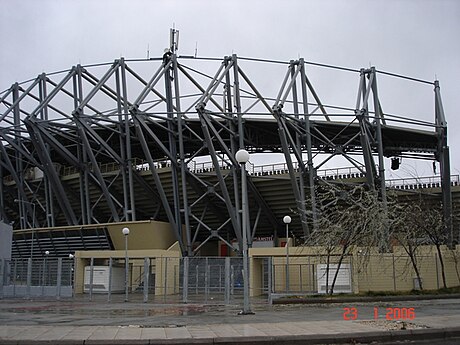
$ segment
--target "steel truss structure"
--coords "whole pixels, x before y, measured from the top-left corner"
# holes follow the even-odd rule
[[[112,63],[87,66],[76,65],[67,71],[51,74],[42,74],[30,81],[14,85],[0,95],[0,217],[18,229],[92,224],[149,219],[165,220],[171,224],[184,255],[190,256],[208,241],[218,239],[229,245],[234,238],[241,244],[241,170],[234,153],[243,148],[253,153],[283,153],[285,160],[283,175],[289,178],[291,192],[278,198],[292,198],[295,210],[293,228],[306,235],[310,232],[318,216],[315,185],[327,182],[316,173],[334,157],[341,157],[355,167],[368,187],[379,191],[385,201],[385,157],[407,157],[441,162],[442,192],[447,232],[452,236],[449,148],[447,144],[447,126],[441,100],[439,83],[422,81],[378,71],[374,68],[355,70],[316,64],[300,59],[287,62],[260,60],[230,56],[221,59],[178,56],[174,50],[159,58],[140,60],[117,59]],[[377,79],[378,73],[397,78],[405,78],[434,88],[435,111],[433,123],[385,114],[378,94]],[[347,108],[323,104],[307,73],[307,67],[325,68],[355,74],[357,90],[355,108]],[[248,167],[249,237],[272,235],[283,228],[281,212],[274,209],[258,183],[265,176]],[[285,69],[284,78],[277,81],[269,78],[271,86],[279,84],[277,96],[263,97],[265,85],[257,85],[244,65],[255,64],[268,75],[273,67]],[[200,164],[200,157],[208,157],[212,165]],[[206,68],[214,68],[215,74],[205,72]],[[197,69],[187,64],[199,64]]]

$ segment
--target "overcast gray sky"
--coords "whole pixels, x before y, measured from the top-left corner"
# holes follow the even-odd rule
[[[129,58],[145,58],[148,45],[152,56],[160,56],[168,44],[170,27],[174,24],[180,31],[180,53],[192,55],[198,42],[198,55],[220,57],[234,53],[243,56],[285,60],[296,59],[300,56],[310,61],[355,68],[374,66],[378,69],[432,81],[437,77],[440,81],[446,116],[449,124],[452,168],[452,174],[460,174],[460,123],[458,119],[460,68],[460,0],[386,0],[366,1],[249,0],[220,1],[216,0],[152,0],[148,1],[86,0],[75,1],[53,0],[0,0],[0,28],[1,36],[0,69],[0,90],[6,90],[12,83],[36,77],[39,73],[67,69],[78,63],[85,64],[111,61],[122,56]],[[392,100],[387,98],[383,109],[397,109],[398,104],[389,104]],[[418,167],[422,176],[431,173],[427,165]],[[420,112],[435,114],[431,109],[420,109]]]

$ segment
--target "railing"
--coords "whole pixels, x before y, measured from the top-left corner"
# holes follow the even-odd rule
[[[433,188],[441,188],[441,176],[427,176],[425,177],[415,177],[395,179],[387,180],[387,186],[391,188],[402,189],[410,189]],[[459,175],[451,175],[450,180],[452,186],[456,186],[460,185],[460,179]]]
[[[405,189],[441,188],[441,178],[438,174],[438,176],[412,177],[385,180],[388,188]],[[364,166],[360,168],[354,166],[352,167],[347,167],[316,170],[316,177],[323,179],[342,179],[365,178],[365,170]],[[258,165],[248,162],[246,165],[246,169],[249,175],[254,176],[265,176],[286,174],[289,172],[287,163],[274,163]],[[215,171],[215,166],[212,161],[203,162],[189,161],[186,168],[195,173],[205,173]],[[132,166],[138,171],[150,171],[150,166],[147,161],[135,157],[132,161]],[[99,170],[103,173],[111,173],[120,169],[119,163],[113,163],[99,164]],[[61,169],[61,176],[68,176],[79,173],[78,169],[72,166],[63,166]],[[155,169],[171,168],[171,161],[163,160],[154,162]],[[219,160],[218,165],[220,169],[226,170],[231,168],[231,162],[224,160]],[[460,179],[459,175],[451,175],[451,186],[460,186]],[[4,177],[4,183],[12,183],[14,178],[10,175]],[[293,162],[293,167],[296,172],[300,170],[298,162]]]

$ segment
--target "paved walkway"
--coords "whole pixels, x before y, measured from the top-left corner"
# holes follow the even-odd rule
[[[284,306],[254,305],[255,315],[237,315],[238,306],[172,305],[157,305],[138,303],[110,303],[98,301],[48,301],[0,300],[0,344],[156,344],[335,344],[376,341],[380,342],[410,339],[414,340],[441,339],[460,336],[460,299],[439,301],[435,300],[411,302],[410,307],[414,308],[416,315],[415,319],[403,322],[386,320],[386,308],[403,308],[405,302],[390,305],[386,302],[373,302],[359,303],[352,306],[342,304],[332,305]],[[345,308],[355,308],[358,314],[356,320],[343,320]],[[373,314],[377,307],[378,315]]]

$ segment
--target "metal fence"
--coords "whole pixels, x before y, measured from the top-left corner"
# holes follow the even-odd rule
[[[105,265],[100,265],[93,259],[88,259],[85,263],[83,286],[77,286],[76,291],[85,293],[90,300],[104,296],[110,301],[124,299],[130,301],[157,302],[162,303],[169,302],[190,302],[210,304],[230,304],[243,298],[242,258],[198,257],[193,258],[165,257],[156,257],[154,258],[128,258],[127,263],[124,258],[110,258]]]
[[[26,259],[0,260],[0,297],[71,297],[73,294],[72,288],[73,274],[73,260],[69,259],[58,258],[30,259]]]
[[[206,303],[224,303],[229,304],[237,299],[241,299],[243,294],[243,276],[242,272],[243,266],[242,258],[233,258],[227,257],[225,258],[184,258],[181,273],[181,284],[183,297],[184,301],[200,301]]]
[[[59,258],[48,258],[16,260],[0,260],[0,297],[72,297],[76,293],[90,300],[94,298],[106,298],[109,302],[122,300],[165,303],[166,302],[190,302],[210,304],[234,304],[243,301],[243,263],[240,257],[196,257],[192,258],[166,257],[155,257],[153,258],[127,258],[112,258],[102,261],[92,258],[81,261],[80,276],[75,279],[74,264],[73,259]],[[272,294],[289,293],[315,293],[318,276],[315,264],[308,262],[297,263],[292,258],[287,271],[286,264],[270,257],[258,258],[258,269],[253,278],[255,284],[249,288],[254,296],[267,296],[270,302]]]
[[[347,256],[343,259],[339,269],[338,264],[338,256],[329,256],[331,257],[316,255],[308,255],[304,256],[290,258],[288,265],[286,258],[275,258],[272,264],[272,293],[279,294],[310,294],[325,293],[330,289],[337,271],[336,283],[336,291],[345,292],[351,292],[352,288],[353,275],[351,270],[352,260],[352,256]]]
[[[90,300],[94,298],[112,301],[138,301],[157,303],[177,303],[236,304],[242,303],[244,290],[242,258],[236,257],[149,257],[147,258],[118,258],[100,259],[90,258],[76,260],[61,258],[47,258],[18,260],[0,260],[0,297],[56,298],[77,296]],[[419,257],[421,280],[414,276],[410,261],[407,257],[392,254],[378,255],[363,255],[349,256],[342,261],[334,289],[335,293],[358,291],[391,290],[395,291],[416,289],[422,286],[427,289],[439,289],[443,285],[440,261],[437,255]],[[258,257],[252,258],[250,290],[252,296],[262,296],[258,301],[270,302],[279,295],[294,294],[317,294],[325,293],[329,290],[337,270],[338,256],[305,256],[281,257]],[[458,285],[460,269],[454,259],[446,255],[443,260],[448,287]]]
[[[242,258],[234,257],[197,257],[193,258],[164,258],[148,259],[148,275],[146,268],[134,263],[129,269],[135,273],[132,279],[134,283],[129,290],[130,297],[143,289],[144,301],[173,301],[192,302],[210,304],[233,304],[242,302],[244,293],[243,268]],[[288,269],[286,263],[285,258],[261,257],[254,259],[253,266],[254,270],[250,286],[251,296],[263,296],[257,300],[271,302],[274,295],[287,294],[310,294],[325,293],[331,285],[337,268],[336,258],[331,258],[329,264],[326,257],[310,256],[290,258]],[[351,292],[353,277],[351,268],[352,264],[352,257],[346,257],[343,261],[337,277],[336,286],[336,292]],[[145,288],[143,281],[149,279],[149,288]]]

